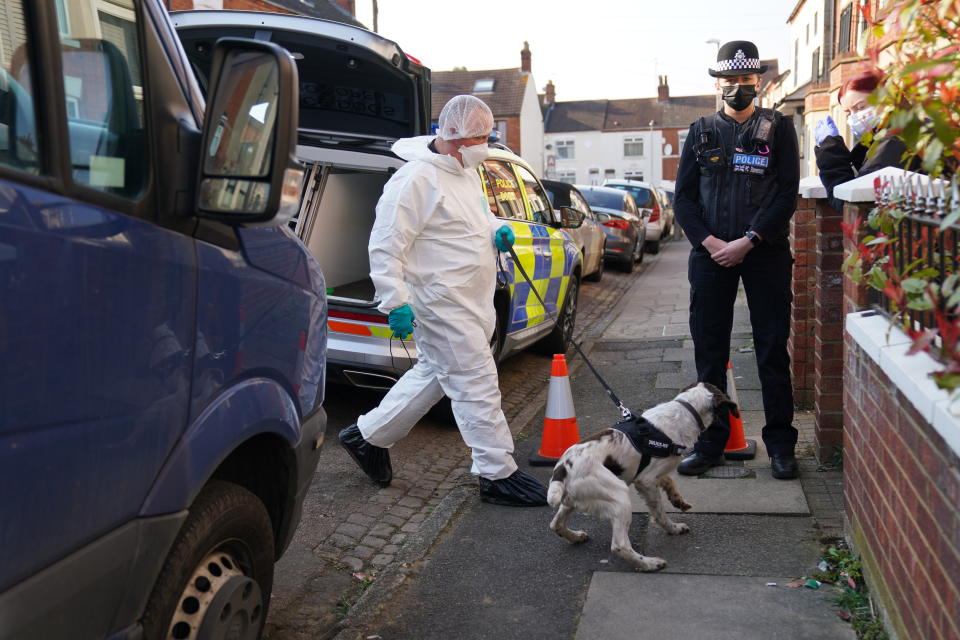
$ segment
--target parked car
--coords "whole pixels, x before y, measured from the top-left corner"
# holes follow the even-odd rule
[[[618,263],[621,269],[629,273],[633,270],[635,263],[642,262],[644,254],[647,229],[644,213],[638,209],[631,194],[622,190],[607,187],[576,185],[587,201],[596,217],[601,224],[606,235],[605,248],[605,257]]]
[[[567,229],[566,231],[580,248],[585,270],[584,280],[593,281],[600,281],[604,272],[606,235],[601,224],[592,211],[589,205],[576,187],[568,183],[543,179],[542,183],[546,190],[556,215],[560,215],[562,207],[570,207],[584,214],[584,221],[581,227],[576,229]]]
[[[667,208],[658,190],[652,184],[634,180],[621,180],[609,179],[604,181],[604,186],[620,189],[628,192],[634,197],[637,207],[648,212],[647,221],[646,250],[653,254],[658,253],[661,240],[669,237],[672,233],[674,221],[672,207]]]
[[[404,163],[389,150],[396,139],[430,133],[430,71],[405,54],[397,44],[365,29],[299,16],[251,12],[217,10],[176,12],[172,17],[192,65],[203,78],[210,68],[209,48],[223,36],[265,39],[289,49],[297,60],[301,90],[298,158],[306,165],[306,178],[294,230],[320,262],[326,276],[330,303],[328,371],[331,380],[362,387],[387,390],[417,360],[414,341],[391,339],[387,315],[378,311],[379,300],[369,275],[368,240],[375,218],[375,207],[391,174]],[[540,340],[554,350],[564,351],[575,319],[578,286],[582,270],[579,252],[554,219],[550,205],[536,177],[524,161],[510,152],[492,148],[490,165],[501,181],[492,186],[499,199],[490,201],[492,210],[509,219],[516,235],[516,251],[532,276],[542,284],[548,308],[561,317],[558,325],[545,313],[506,256],[501,259],[507,274],[493,301],[500,321],[491,346],[499,359]]]
[[[296,209],[302,167],[296,161],[298,71],[289,53],[269,41],[239,40],[210,43],[213,66],[205,102],[160,0],[112,0],[108,14],[101,0],[71,0],[61,15],[51,3],[6,3],[0,103],[0,428],[0,633],[3,639],[220,637],[232,629],[258,636],[269,607],[274,565],[294,535],[317,462],[326,424],[323,401],[326,342],[326,290],[319,264],[285,225]]]

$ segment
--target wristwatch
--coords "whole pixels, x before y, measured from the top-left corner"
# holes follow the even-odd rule
[[[750,230],[745,232],[744,236],[749,239],[753,246],[756,246],[760,244],[761,240],[760,236],[755,232]]]

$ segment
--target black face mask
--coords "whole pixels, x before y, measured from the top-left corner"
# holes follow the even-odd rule
[[[724,102],[736,111],[741,111],[749,107],[756,96],[756,84],[752,85],[735,85],[722,87],[722,95]]]

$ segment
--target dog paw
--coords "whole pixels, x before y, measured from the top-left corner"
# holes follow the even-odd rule
[[[581,543],[586,542],[589,538],[588,534],[584,531],[571,531],[568,538],[571,543],[577,544]]]
[[[671,504],[676,508],[683,512],[685,512],[691,509],[692,505],[682,500],[678,500],[676,501],[671,501]]]
[[[664,559],[655,557],[649,557],[644,560],[646,561],[638,568],[643,572],[655,572],[663,569],[668,565]]]
[[[685,523],[674,523],[674,526],[666,531],[671,535],[680,535],[685,534],[690,532],[689,526]]]

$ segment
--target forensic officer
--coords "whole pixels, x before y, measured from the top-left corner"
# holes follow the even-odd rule
[[[709,70],[724,103],[721,111],[701,118],[691,126],[683,147],[676,183],[675,216],[692,245],[687,272],[691,288],[690,328],[694,343],[698,379],[726,390],[726,366],[729,359],[735,299],[741,279],[747,296],[765,414],[762,437],[771,461],[773,476],[780,479],[797,478],[798,469],[794,451],[798,431],[793,427],[793,395],[787,341],[790,327],[792,256],[788,238],[789,221],[795,209],[799,183],[798,143],[792,121],[776,111],[755,107],[754,100],[760,87],[760,76],[766,69],[753,42],[733,41],[720,46],[715,67]],[[730,431],[728,416],[721,417],[704,432],[691,455],[680,462],[679,473],[695,476],[724,462],[723,452]]]

